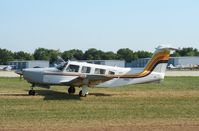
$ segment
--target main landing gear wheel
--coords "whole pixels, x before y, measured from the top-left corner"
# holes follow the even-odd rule
[[[28,94],[34,96],[35,96],[35,90],[29,90]]]
[[[68,93],[70,94],[74,94],[75,92],[75,87],[74,86],[70,86],[68,89]]]
[[[87,95],[88,94],[83,94],[82,90],[79,92],[79,96],[82,97],[86,97]]]

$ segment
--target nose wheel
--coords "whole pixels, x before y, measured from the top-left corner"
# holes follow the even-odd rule
[[[82,87],[82,90],[80,90],[79,95],[81,97],[86,97],[88,94],[88,87]]]
[[[74,94],[75,92],[75,87],[74,86],[70,86],[68,89],[68,93],[70,94]]]
[[[83,94],[82,91],[82,89],[79,93],[79,96],[82,97],[86,97],[87,95],[88,94]]]

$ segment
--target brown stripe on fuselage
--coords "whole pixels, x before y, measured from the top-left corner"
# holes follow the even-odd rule
[[[82,76],[80,75],[82,74],[78,73],[73,72],[75,73],[67,72],[66,73],[60,72],[44,72],[44,75],[54,75],[67,76]]]

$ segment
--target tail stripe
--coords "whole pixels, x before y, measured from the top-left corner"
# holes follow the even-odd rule
[[[118,76],[120,75],[115,75],[114,78],[119,78],[117,77],[122,78],[140,78],[150,75],[148,74],[152,74],[151,73],[155,68],[158,64],[165,63],[169,62],[167,61],[169,60],[161,60],[159,61],[154,65],[150,71],[143,71],[142,73],[136,74],[130,74],[124,75]]]
[[[150,74],[151,74],[151,73],[155,68],[158,64],[165,63],[167,63],[169,59],[169,52],[167,51],[162,51],[164,52],[160,52],[154,55],[150,61],[148,63],[143,71],[143,72],[136,74],[131,74],[119,75],[115,75],[109,77],[116,78],[139,78],[144,77]]]

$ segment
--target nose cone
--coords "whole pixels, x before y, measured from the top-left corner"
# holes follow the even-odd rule
[[[24,69],[23,72],[24,79],[28,81],[28,82],[35,83],[42,83],[43,81],[43,71],[35,68],[31,68],[29,69]]]

